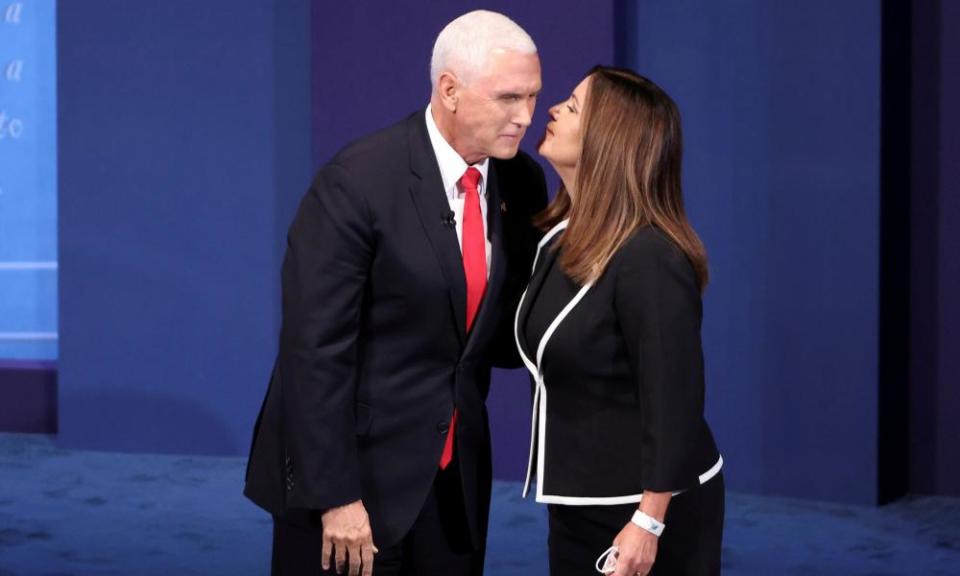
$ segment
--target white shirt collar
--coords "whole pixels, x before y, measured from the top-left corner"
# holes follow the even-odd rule
[[[432,116],[432,104],[426,108],[426,121],[428,134],[439,165],[444,188],[449,198],[456,198],[459,192],[457,185],[460,179],[469,166],[444,138],[440,132]],[[473,165],[481,174],[481,182],[479,187],[481,195],[485,197],[487,193],[487,178],[489,162],[489,158],[485,158],[482,162]]]

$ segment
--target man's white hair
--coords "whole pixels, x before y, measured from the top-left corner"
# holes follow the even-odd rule
[[[498,49],[518,52],[524,54],[537,54],[537,48],[530,36],[517,24],[503,14],[485,10],[476,10],[462,15],[450,22],[438,35],[432,52],[430,76],[434,91],[441,73],[446,70],[453,71],[463,82],[468,83],[472,74],[480,70],[491,52]]]

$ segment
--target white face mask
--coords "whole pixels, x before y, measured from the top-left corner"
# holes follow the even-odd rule
[[[599,556],[596,562],[595,567],[598,572],[602,574],[611,574],[615,572],[616,568],[618,553],[618,546],[611,546]]]

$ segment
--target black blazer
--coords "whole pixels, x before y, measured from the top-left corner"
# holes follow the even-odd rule
[[[282,326],[279,351],[266,397],[256,424],[246,478],[245,495],[274,515],[293,509],[323,510],[361,499],[369,513],[375,542],[381,547],[396,543],[413,523],[433,482],[454,405],[459,411],[456,433],[458,458],[471,533],[478,547],[485,537],[491,484],[490,444],[485,403],[489,387],[491,364],[520,366],[510,333],[514,309],[527,279],[539,236],[531,224],[531,216],[545,207],[546,191],[542,168],[524,153],[508,161],[492,160],[488,169],[487,212],[492,261],[486,294],[470,334],[465,331],[466,290],[462,261],[455,230],[448,222],[449,206],[421,110],[399,123],[347,146],[322,168],[301,203],[289,233],[282,273]]]
[[[562,222],[545,236],[538,251],[535,270],[517,313],[515,333],[522,355],[536,382],[530,462],[523,494],[527,494],[533,474],[537,477],[537,501],[573,505],[622,504],[639,501],[644,490],[680,492],[706,481],[718,472],[723,463],[704,416],[704,371],[700,335],[702,308],[694,270],[683,252],[659,230],[650,226],[639,230],[617,251],[604,274],[593,285],[579,286],[560,271],[556,252],[550,248],[567,224]],[[525,337],[532,310],[547,327],[545,336],[532,343]],[[543,289],[548,272],[563,275],[560,281],[547,284],[555,294]]]

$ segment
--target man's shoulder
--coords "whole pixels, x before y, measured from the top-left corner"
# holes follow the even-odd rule
[[[422,121],[423,110],[414,113],[396,123],[361,137],[349,143],[339,150],[328,163],[348,168],[356,167],[368,169],[372,166],[381,166],[392,158],[407,160],[407,155],[402,153],[410,146],[411,133],[417,128],[416,122],[419,117]]]

